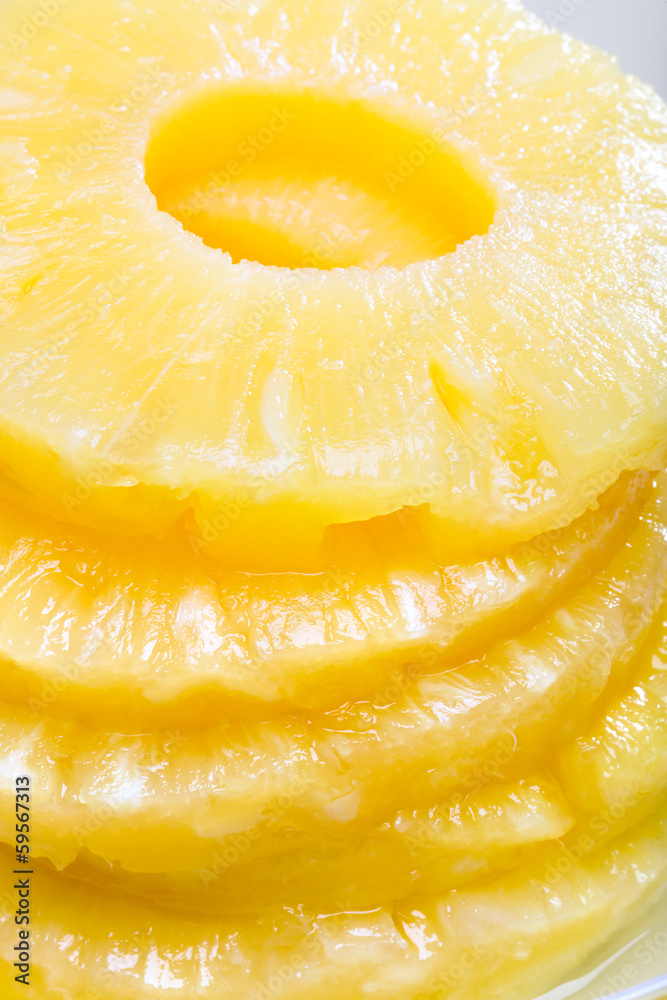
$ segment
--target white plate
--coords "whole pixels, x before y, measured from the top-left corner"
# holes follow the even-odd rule
[[[661,897],[648,912],[634,921],[605,945],[590,955],[588,960],[562,985],[534,1000],[667,1000],[667,886]]]

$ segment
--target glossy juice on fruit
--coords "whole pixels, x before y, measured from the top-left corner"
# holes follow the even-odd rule
[[[597,947],[616,948],[667,882],[667,527],[665,331],[667,320],[667,108],[607,57],[548,29],[510,0],[391,2],[382,13],[361,0],[154,0],[48,0],[33,17],[24,0],[4,0],[0,8],[0,266],[5,284],[0,330],[0,831],[0,970],[9,1000],[24,993],[10,956],[28,949],[34,1000],[531,1000],[588,961],[571,990],[593,989]],[[30,945],[19,937],[24,908],[16,775],[30,784]],[[637,970],[660,939],[653,924],[632,952]]]

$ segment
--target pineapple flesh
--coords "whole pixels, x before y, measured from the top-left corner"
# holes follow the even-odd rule
[[[183,534],[172,534],[169,547],[153,539],[111,539],[0,503],[0,615],[1,695],[14,703],[22,698],[36,715],[65,710],[81,719],[94,710],[139,724],[200,728],[219,719],[252,720],[301,709],[334,709],[352,698],[389,702],[415,678],[461,664],[502,637],[515,634],[518,617],[526,630],[551,603],[591,577],[618,545],[632,534],[650,491],[654,502],[660,502],[646,474],[639,473],[623,478],[599,500],[599,506],[559,532],[541,536],[482,561],[439,565],[407,524],[395,519],[391,527],[346,526],[338,531],[336,563],[329,572],[310,576],[279,574],[250,576],[223,570],[215,559],[194,556]]]
[[[358,44],[371,12],[366,3],[265,0],[257,5],[165,0],[128,18],[121,0],[63,4],[57,18],[13,51],[26,0],[6,0],[0,15],[3,97],[0,261],[6,291],[0,347],[0,439],[4,493],[55,517],[113,531],[163,534],[181,517],[228,566],[254,571],[322,568],[331,526],[422,507],[426,532],[445,548],[452,534],[473,546],[530,537],[575,518],[626,469],[659,467],[667,405],[662,344],[666,313],[665,209],[667,112],[650,90],[622,75],[611,60],[550,30],[510,2],[403,4],[394,25]],[[348,254],[345,230],[376,227],[386,261],[369,245]],[[240,259],[264,233],[267,244],[260,261]],[[325,267],[311,244],[316,234],[331,251]]]
[[[608,57],[547,27],[513,0],[387,0],[255,0],[43,0],[38,18],[23,0],[2,0],[0,15],[0,878],[15,881],[15,776],[30,776],[31,986],[35,1000],[363,1000],[535,1000],[650,903],[667,883],[667,220],[667,107]],[[0,996],[23,997],[13,889],[0,906]]]
[[[588,720],[606,690],[621,683],[632,668],[634,653],[660,615],[667,588],[667,512],[663,506],[667,480],[661,477],[637,521],[634,533],[616,550],[606,566],[526,632],[491,646],[488,652],[453,670],[413,679],[375,697],[306,716],[275,716],[269,721],[222,722],[202,729],[172,731],[157,728],[147,734],[106,729],[97,715],[79,722],[54,710],[45,714],[23,704],[0,703],[0,752],[34,778],[41,822],[33,835],[40,854],[60,866],[73,862],[81,848],[132,871],[168,872],[187,869],[193,856],[209,868],[239,834],[253,838],[259,830],[262,854],[270,860],[291,842],[314,851],[323,838],[354,838],[402,808],[423,808],[470,785],[480,767],[491,774],[539,765]],[[11,787],[0,790],[2,840],[12,837]]]

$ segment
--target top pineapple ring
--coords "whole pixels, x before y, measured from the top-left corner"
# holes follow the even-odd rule
[[[662,462],[667,412],[664,341],[667,294],[667,110],[650,89],[621,74],[610,59],[547,28],[511,0],[421,3],[392,0],[378,13],[350,0],[160,1],[130,20],[122,0],[88,0],[59,9],[26,34],[22,0],[5,0],[0,11],[2,259],[4,321],[0,335],[0,438],[3,490],[64,519],[128,532],[161,531],[192,507],[205,539],[234,563],[262,532],[277,545],[267,568],[308,567],[325,525],[383,515],[404,505],[430,504],[430,529],[446,524],[490,541],[526,537],[576,517],[624,470]],[[450,213],[457,250],[399,267],[294,270],[230,260],[157,207],[152,189],[185,179],[198,155],[203,169],[236,170],[223,155],[227,138],[238,149],[233,102],[260,110],[247,132],[260,158],[268,133],[283,134],[299,110],[305,119],[280,148],[302,158],[308,133],[324,143],[320,117],[341,127],[325,142],[358,173],[370,164],[387,193]],[[414,137],[413,147],[387,142],[388,161],[376,140],[392,131]],[[203,143],[193,125],[209,128]]]

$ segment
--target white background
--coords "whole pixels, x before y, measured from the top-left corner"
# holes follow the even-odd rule
[[[619,57],[620,66],[627,72],[633,73],[653,85],[667,101],[667,0],[524,0],[525,6],[544,18],[555,27],[595,45]]]

